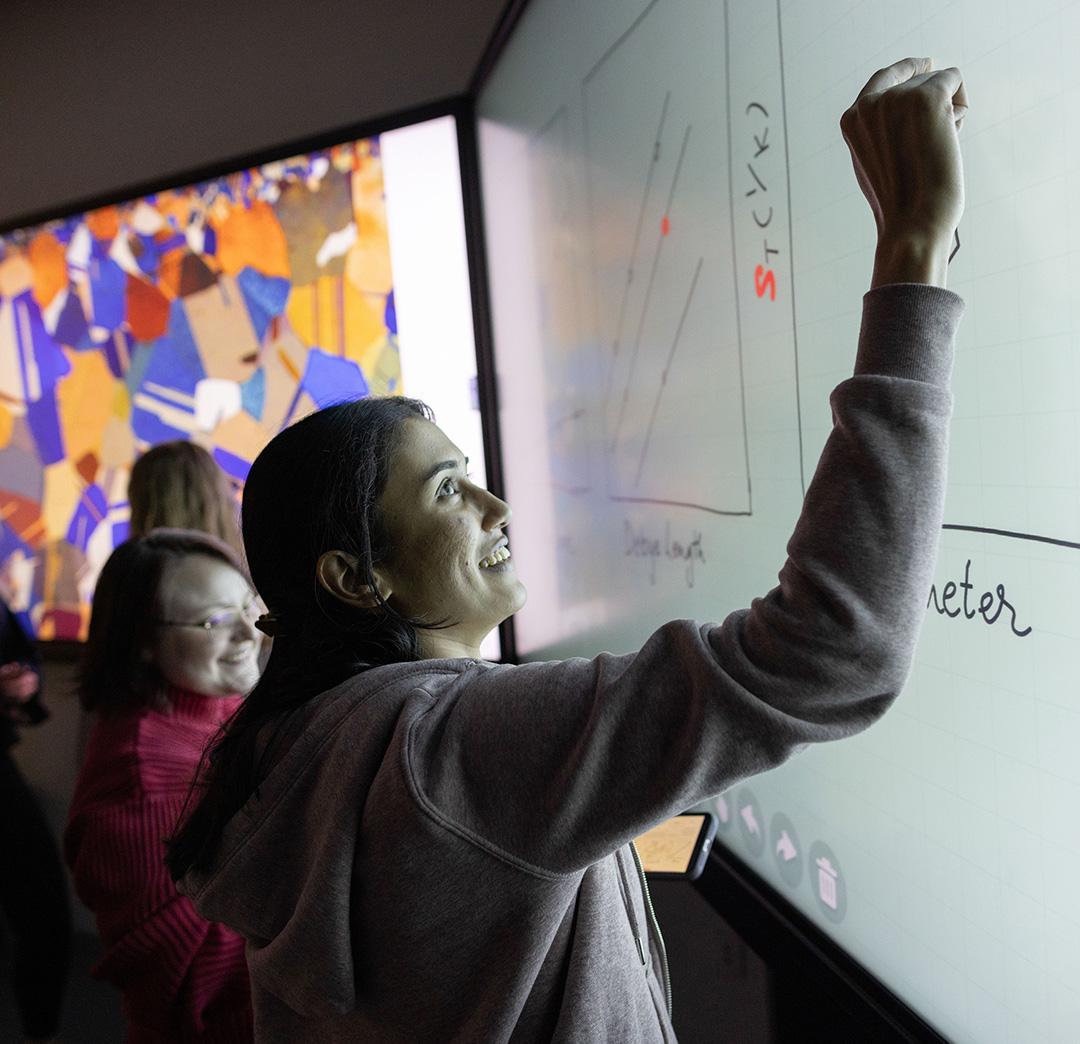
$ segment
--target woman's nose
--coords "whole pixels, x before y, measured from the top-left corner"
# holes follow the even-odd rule
[[[238,642],[247,640],[256,641],[260,635],[254,624],[254,620],[250,613],[240,613],[236,622],[233,628],[231,636],[233,640]]]
[[[512,513],[509,504],[489,492],[485,491],[485,495],[488,499],[485,515],[484,525],[486,529],[496,529],[505,527],[509,523]]]

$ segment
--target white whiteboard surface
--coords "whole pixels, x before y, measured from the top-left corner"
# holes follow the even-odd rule
[[[968,302],[957,345],[949,489],[939,562],[913,675],[897,706],[866,735],[809,751],[717,799],[725,843],[945,1035],[958,1041],[1074,1042],[1080,1033],[1080,78],[1080,4],[1048,1],[919,3],[710,0],[533,0],[480,98],[480,145],[504,458],[515,558],[531,599],[517,619],[519,648],[532,659],[631,650],[668,618],[718,619],[771,588],[830,421],[827,393],[852,371],[862,295],[869,283],[875,230],[838,129],[839,118],[873,70],[911,54],[962,67],[972,106],[962,133],[968,199],[949,283]],[[977,612],[984,591],[1000,612]]]

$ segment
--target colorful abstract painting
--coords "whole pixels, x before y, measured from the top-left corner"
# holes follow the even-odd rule
[[[85,637],[91,595],[100,567],[128,530],[127,484],[133,461],[152,444],[188,438],[209,450],[239,490],[255,455],[277,431],[314,409],[345,398],[401,392],[398,343],[379,141],[375,137],[0,236],[0,593],[41,640]]]

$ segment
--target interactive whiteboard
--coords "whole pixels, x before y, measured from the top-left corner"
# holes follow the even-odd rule
[[[971,108],[962,133],[968,200],[948,284],[968,302],[957,345],[947,522],[915,667],[904,695],[881,723],[857,739],[815,748],[716,799],[723,841],[938,1029],[955,1041],[1075,1041],[1080,1025],[1080,479],[1080,61],[1080,4],[1075,3],[684,0],[532,0],[480,98],[480,148],[504,459],[515,557],[531,598],[517,620],[518,648],[531,659],[635,649],[659,623],[682,616],[715,621],[772,587],[830,421],[827,393],[852,372],[862,297],[869,283],[875,231],[838,128],[839,117],[874,70],[903,57],[928,55],[964,71]]]

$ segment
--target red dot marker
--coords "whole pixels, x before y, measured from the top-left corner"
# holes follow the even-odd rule
[[[666,215],[662,218],[661,225],[661,234],[666,237],[670,231],[670,218]]]

